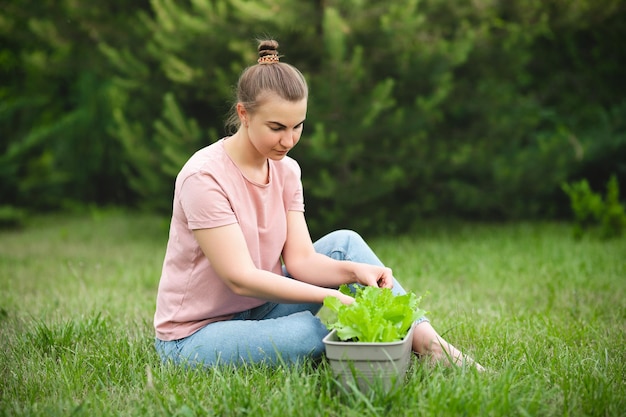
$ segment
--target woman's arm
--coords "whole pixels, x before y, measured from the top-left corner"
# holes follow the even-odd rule
[[[194,235],[205,255],[218,275],[233,292],[242,296],[259,298],[270,301],[286,303],[302,303],[307,302],[322,303],[325,297],[330,296],[339,297],[345,304],[354,301],[351,297],[343,295],[337,290],[315,286],[256,268],[251,258],[242,232],[238,223],[209,229],[194,230]]]
[[[298,280],[318,286],[335,288],[344,283],[358,283],[364,285],[392,288],[393,284],[392,272],[390,268],[347,261],[338,261],[322,254],[316,253],[305,220],[304,213],[296,211],[288,211],[287,240],[283,252],[283,259],[290,275]]]

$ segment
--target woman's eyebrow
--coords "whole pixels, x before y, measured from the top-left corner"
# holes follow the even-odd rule
[[[273,121],[269,121],[266,123],[270,124],[274,124],[279,126],[280,127],[284,128],[287,127],[283,124],[279,122]],[[298,126],[304,123],[306,119],[303,120],[295,125],[296,126]]]

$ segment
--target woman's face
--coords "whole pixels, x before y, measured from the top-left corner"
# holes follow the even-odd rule
[[[242,127],[246,129],[250,142],[259,154],[266,158],[274,160],[280,160],[297,144],[302,133],[307,109],[307,99],[295,102],[287,101],[272,93],[262,98],[261,103],[253,114],[247,112],[243,108],[243,115],[240,109],[240,116],[242,120]]]

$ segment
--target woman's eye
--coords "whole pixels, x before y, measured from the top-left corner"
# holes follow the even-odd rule
[[[276,132],[285,130],[287,128],[284,126],[269,126],[269,127],[271,130]],[[294,130],[298,130],[303,128],[303,123],[300,124],[295,126],[294,125]]]

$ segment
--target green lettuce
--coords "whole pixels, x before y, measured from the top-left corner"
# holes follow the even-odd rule
[[[400,341],[405,337],[414,321],[418,318],[423,316],[427,312],[418,308],[421,298],[410,292],[403,295],[394,295],[389,288],[365,287],[357,286],[354,294],[348,285],[341,285],[340,291],[355,298],[354,303],[345,306],[337,297],[328,297],[324,298],[324,304],[332,313],[327,317],[325,325],[330,330],[336,329],[338,338],[344,341],[369,342],[389,342]]]

